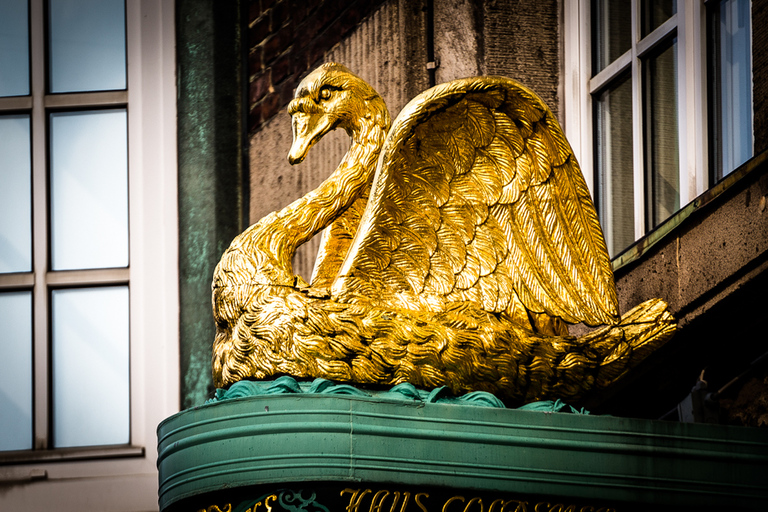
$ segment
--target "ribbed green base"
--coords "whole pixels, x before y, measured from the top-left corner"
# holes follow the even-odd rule
[[[686,506],[728,510],[740,509],[764,510],[768,499],[768,431],[753,429],[452,405],[411,403],[374,398],[304,394],[240,398],[207,404],[170,417],[159,426],[160,510],[191,500],[202,508],[226,500],[226,492],[254,488],[253,492],[269,492],[286,487],[311,490],[313,484],[365,490],[384,489],[415,493],[420,489],[444,489],[446,500],[455,494],[471,500],[472,493],[525,501],[530,511],[548,496],[571,498],[588,512],[592,503],[618,503],[623,511],[628,503],[642,505],[634,510]],[[461,512],[466,503],[456,500],[447,512]],[[445,503],[435,501],[427,510],[440,512]],[[356,512],[367,512],[373,505],[364,500]],[[422,512],[413,500],[405,511]],[[381,510],[392,508],[391,497]],[[477,500],[469,510],[479,510]]]

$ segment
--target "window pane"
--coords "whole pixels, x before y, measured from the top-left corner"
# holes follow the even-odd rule
[[[627,1],[603,0],[594,0],[592,6],[592,74],[595,75],[610,63],[630,49],[631,43],[631,2]]]
[[[612,83],[610,87],[595,98],[596,138],[596,163],[597,197],[598,209],[610,256],[614,256],[633,243],[634,239],[633,145],[632,108],[632,90],[630,77],[628,73]]]
[[[32,404],[33,396],[32,367],[32,291],[0,293],[0,450],[26,450],[33,448]]]
[[[52,291],[53,434],[55,448],[79,446],[126,444],[130,441],[129,434],[129,296],[127,286],[58,290]]]
[[[54,270],[118,267],[127,267],[128,261],[127,119],[125,109],[68,113],[54,113],[50,115],[51,151],[51,262]]]
[[[31,259],[31,160],[30,137],[30,115],[14,115],[12,116],[0,116],[0,185],[0,273],[32,271]]]
[[[652,32],[676,13],[676,0],[642,0],[642,36],[644,37]]]
[[[29,59],[28,8],[26,0],[1,0],[0,5],[0,96],[21,96],[29,94]]]
[[[125,6],[123,0],[49,0],[49,39],[50,89],[52,93],[106,90],[121,90],[126,88]]]
[[[648,229],[655,227],[679,209],[679,178],[677,84],[676,37],[668,46],[647,60],[645,79],[646,171],[648,192],[647,213]]]
[[[751,30],[750,0],[727,0],[720,3],[715,9],[712,26],[713,56],[712,88],[713,156],[716,180],[724,177],[746,161],[752,156],[753,148],[752,115]]]

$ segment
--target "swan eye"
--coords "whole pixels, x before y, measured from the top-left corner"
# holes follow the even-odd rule
[[[326,100],[330,99],[331,95],[331,91],[329,88],[325,87],[319,90],[319,98],[322,100]]]

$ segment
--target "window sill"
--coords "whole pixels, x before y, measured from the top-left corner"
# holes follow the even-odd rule
[[[54,462],[64,462],[86,460],[144,457],[146,448],[138,446],[122,446],[83,447],[49,450],[31,450],[8,452],[0,452],[0,466]],[[8,475],[0,468],[0,482],[11,480],[20,480],[14,475]],[[26,477],[19,477],[23,480],[46,479],[46,475],[38,475],[31,472],[23,472],[30,475]]]
[[[674,214],[655,229],[637,241],[612,260],[612,267],[614,272],[634,262],[639,261],[655,245],[671,234],[693,214],[709,205],[716,199],[734,186],[743,178],[750,174],[753,170],[761,168],[768,160],[768,151],[764,151],[753,157],[731,173],[721,181]]]

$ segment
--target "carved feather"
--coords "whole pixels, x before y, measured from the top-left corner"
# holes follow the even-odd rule
[[[552,113],[534,93],[510,79],[493,77],[461,80],[441,85],[415,98],[398,116],[386,140],[370,196],[376,203],[367,207],[358,233],[332,289],[335,297],[355,297],[362,282],[380,280],[389,281],[402,274],[408,275],[407,295],[431,294],[438,297],[434,304],[448,302],[458,295],[488,311],[515,314],[517,296],[528,311],[558,317],[570,323],[611,324],[618,320],[616,293],[605,244],[589,193],[569,145]],[[388,306],[403,307],[402,296],[381,298]],[[390,229],[393,223],[402,229]]]

